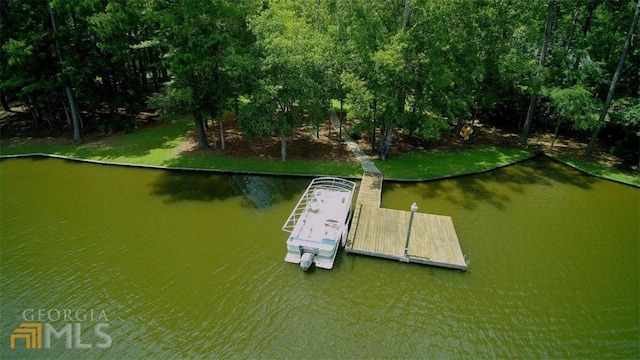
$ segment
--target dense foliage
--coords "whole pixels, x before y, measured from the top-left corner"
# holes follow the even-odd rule
[[[499,117],[505,126],[521,129],[525,144],[531,128],[558,131],[571,128],[596,136],[606,136],[612,149],[631,159],[637,156],[640,103],[640,51],[637,24],[640,1],[634,0],[379,0],[32,0],[0,0],[0,97],[6,109],[8,101],[20,101],[31,114],[34,127],[73,128],[80,139],[80,127],[104,131],[131,130],[132,115],[150,106],[166,113],[192,113],[202,148],[209,146],[208,140],[224,140],[221,122],[218,138],[205,119],[215,119],[225,110],[233,111],[247,136],[281,136],[283,161],[286,157],[286,138],[302,123],[319,126],[332,99],[338,99],[349,107],[349,117],[359,119],[357,132],[369,132],[383,159],[391,148],[394,132],[400,129],[423,138],[437,138],[446,128],[456,132],[479,116]],[[76,109],[80,122],[71,120]]]

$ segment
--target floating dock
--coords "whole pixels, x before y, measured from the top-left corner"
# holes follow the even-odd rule
[[[353,216],[345,247],[346,252],[402,261],[456,269],[465,271],[467,267],[451,217],[415,212],[412,219],[412,213],[408,211],[381,208],[381,198],[383,178],[381,174],[365,173],[360,186]]]

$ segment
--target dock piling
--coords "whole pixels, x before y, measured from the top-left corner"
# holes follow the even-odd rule
[[[408,249],[410,238],[411,233],[411,229],[415,213],[418,209],[418,205],[414,202],[411,207],[411,215],[409,220],[409,224],[407,232],[407,236],[405,244],[404,253],[404,261],[405,259],[407,263],[408,261]]]

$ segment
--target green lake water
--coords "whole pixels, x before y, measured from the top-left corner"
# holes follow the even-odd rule
[[[543,157],[484,174],[416,184],[384,183],[383,207],[407,210],[415,200],[421,212],[452,216],[469,269],[464,272],[340,253],[333,270],[312,270],[305,274],[297,265],[284,262],[286,234],[280,228],[311,179],[219,175],[103,166],[50,159],[8,159],[0,162],[0,358],[103,358],[107,359],[230,358],[640,358],[640,189],[590,177]],[[24,327],[43,326],[41,348],[25,349]]]

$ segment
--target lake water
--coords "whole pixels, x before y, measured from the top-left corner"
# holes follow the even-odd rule
[[[311,179],[219,175],[103,166],[51,159],[11,159],[0,161],[0,358],[158,358],[640,358],[640,189],[590,177],[543,157],[485,174],[416,184],[384,183],[383,207],[408,210],[414,200],[423,212],[452,216],[469,269],[464,272],[340,253],[333,270],[313,270],[305,274],[297,265],[284,262],[286,234],[280,228]],[[42,346],[26,349],[36,332],[40,323]]]

